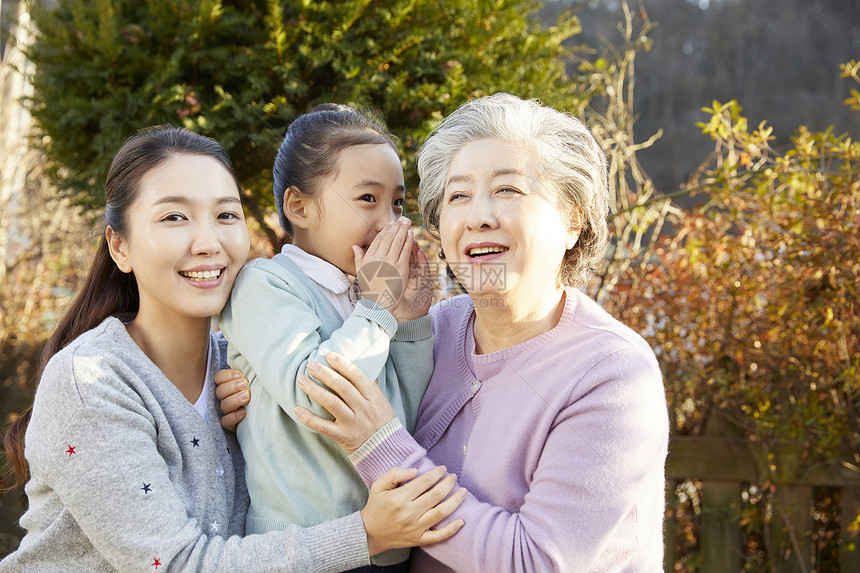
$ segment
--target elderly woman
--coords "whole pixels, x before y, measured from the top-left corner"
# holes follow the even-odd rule
[[[570,115],[506,94],[498,94],[468,102],[445,119],[425,143],[419,155],[420,203],[426,225],[439,236],[449,266],[468,294],[443,301],[431,310],[435,335],[435,370],[420,409],[414,438],[405,431],[377,390],[358,370],[337,357],[327,358],[339,374],[322,365],[311,372],[337,395],[306,379],[301,387],[335,416],[332,422],[298,411],[305,425],[336,440],[347,451],[367,485],[393,466],[416,467],[422,472],[443,463],[470,493],[453,515],[466,523],[456,536],[413,551],[412,571],[656,571],[661,570],[664,469],[668,438],[668,418],[661,377],[654,355],[642,338],[607,314],[580,290],[601,260],[607,244],[608,194],[604,155],[584,124]]]

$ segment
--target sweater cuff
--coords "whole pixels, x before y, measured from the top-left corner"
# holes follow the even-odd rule
[[[371,564],[367,543],[367,536],[360,512],[356,512],[345,517],[319,525],[307,528],[308,534],[305,538],[308,550],[314,558],[313,563],[319,564],[324,563],[327,569],[333,571],[344,571]]]
[[[404,341],[408,342],[422,340],[432,337],[432,321],[429,315],[426,315],[406,322],[398,322],[397,329],[393,339],[399,341]]]
[[[362,461],[368,455],[388,437],[398,429],[402,428],[402,424],[396,416],[378,430],[357,450],[348,456],[350,461],[355,465]]]
[[[398,420],[392,432],[381,440],[375,447],[369,447],[359,461],[355,462],[356,469],[368,487],[376,480],[383,476],[388,470],[394,467],[401,467],[421,448]],[[375,435],[368,442],[374,439]]]
[[[393,338],[398,328],[398,323],[392,314],[380,304],[366,299],[360,299],[357,303],[353,313],[354,316],[360,316],[379,324],[385,331],[389,338]]]

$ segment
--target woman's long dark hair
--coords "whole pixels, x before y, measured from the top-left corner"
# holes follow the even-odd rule
[[[220,162],[233,177],[239,187],[229,158],[220,145],[212,139],[184,129],[166,126],[148,128],[129,138],[118,151],[110,166],[105,186],[106,195],[105,224],[121,237],[128,237],[128,212],[139,194],[141,181],[145,174],[173,155],[186,154],[210,156]],[[43,347],[39,367],[39,376],[53,356],[77,337],[96,326],[109,316],[120,313],[136,314],[139,306],[139,293],[133,273],[122,273],[111,258],[107,242],[103,234],[84,283]],[[14,476],[8,490],[23,485],[28,479],[28,467],[24,454],[24,433],[30,419],[32,406],[20,414],[7,431],[4,440],[4,449]]]

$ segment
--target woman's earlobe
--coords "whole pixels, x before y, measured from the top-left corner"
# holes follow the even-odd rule
[[[585,220],[584,212],[578,207],[569,221],[567,235],[565,243],[566,250],[569,251],[576,246],[582,234],[586,229],[587,223]]]
[[[120,234],[114,231],[109,225],[105,231],[105,239],[107,243],[110,255],[121,272],[125,273],[129,273],[133,270],[130,262],[128,258],[127,247],[127,243]]]
[[[574,248],[578,242],[579,238],[581,234],[581,229],[573,229],[568,232],[568,235],[566,241],[566,250],[570,250]]]
[[[312,199],[302,193],[299,188],[295,186],[287,188],[284,195],[283,208],[284,214],[294,228],[307,229],[311,223],[311,217]]]

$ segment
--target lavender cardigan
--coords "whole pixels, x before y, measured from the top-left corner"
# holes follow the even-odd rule
[[[473,355],[473,306],[467,296],[447,300],[433,309],[436,362],[435,372],[422,403],[414,439],[396,421],[381,430],[351,457],[368,485],[393,465],[425,469],[444,463],[470,494],[450,519],[462,518],[466,525],[450,539],[413,552],[412,571],[660,571],[662,567],[662,526],[664,506],[664,469],[668,440],[668,415],[660,372],[653,353],[641,337],[608,315],[597,304],[577,290],[568,289],[563,317],[554,329],[511,348],[488,355]]]

